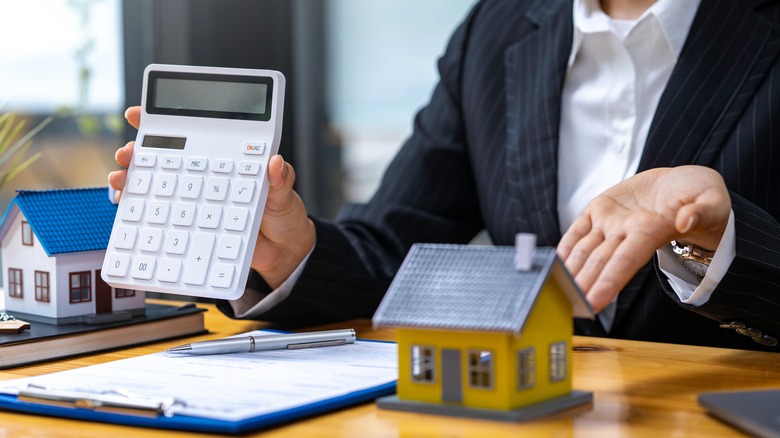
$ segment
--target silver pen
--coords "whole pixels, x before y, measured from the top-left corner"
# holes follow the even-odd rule
[[[354,343],[356,339],[355,329],[344,329],[336,330],[302,333],[297,333],[261,336],[249,336],[191,343],[167,349],[167,353],[181,353],[198,355],[222,354],[284,349],[299,349],[317,347],[334,346]]]

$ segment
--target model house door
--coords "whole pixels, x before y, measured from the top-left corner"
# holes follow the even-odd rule
[[[442,401],[447,402],[462,403],[463,399],[462,388],[462,375],[461,352],[455,349],[442,349]]]
[[[111,287],[106,282],[102,280],[101,274],[101,270],[96,270],[95,291],[95,299],[96,313],[107,313],[112,312],[112,306]]]

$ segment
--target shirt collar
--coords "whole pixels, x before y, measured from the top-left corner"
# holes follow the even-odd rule
[[[701,0],[658,0],[639,17],[635,23],[639,23],[651,16],[655,18],[663,31],[667,41],[674,54],[675,58],[678,58],[687,37]],[[574,0],[573,12],[574,30],[574,37],[571,56],[568,63],[570,67],[580,47],[585,34],[611,31],[610,19],[602,10],[598,0]]]

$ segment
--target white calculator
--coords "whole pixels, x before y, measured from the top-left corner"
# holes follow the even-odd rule
[[[285,86],[285,77],[278,71],[151,64],[144,71],[141,123],[102,269],[101,276],[111,287],[233,300],[243,295],[268,191],[267,167],[270,157],[276,154],[280,143]]]

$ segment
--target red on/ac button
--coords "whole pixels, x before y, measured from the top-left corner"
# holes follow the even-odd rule
[[[265,152],[266,142],[246,142],[244,148],[244,153],[252,155],[261,155]]]

